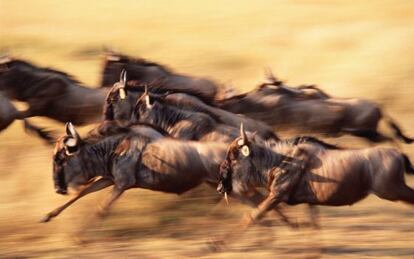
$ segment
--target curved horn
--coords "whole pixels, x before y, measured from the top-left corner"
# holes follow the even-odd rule
[[[120,99],[123,100],[126,98],[126,90],[125,92],[126,86],[126,79],[127,79],[126,75],[126,71],[124,68],[121,72],[120,77],[120,86],[119,91]]]
[[[149,94],[148,90],[148,86],[149,85],[145,84],[144,93],[144,95],[148,95]]]
[[[124,87],[126,86],[127,78],[127,73],[125,69],[123,69],[120,74],[120,82],[123,86]]]
[[[145,96],[145,100],[147,108],[152,108],[152,106],[150,102],[150,95],[148,94],[146,95]]]
[[[71,122],[67,122],[65,126],[66,128],[66,134],[70,136],[71,136],[77,140],[81,139],[80,138],[80,137],[76,130],[74,126]]]
[[[240,130],[240,134],[242,138],[243,142],[243,144],[246,144],[247,142],[247,137],[246,132],[245,132],[243,123],[241,123]]]

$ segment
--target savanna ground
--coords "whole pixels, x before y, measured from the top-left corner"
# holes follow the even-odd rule
[[[49,66],[69,72],[89,86],[97,85],[101,70],[103,45],[169,65],[177,71],[200,76],[208,76],[224,84],[230,84],[242,91],[250,89],[263,80],[263,68],[270,67],[279,76],[293,85],[315,83],[331,94],[342,97],[362,97],[380,102],[402,125],[408,133],[414,134],[414,1],[304,1],[87,1],[12,1],[0,0],[0,50],[43,66]],[[414,258],[414,207],[381,200],[372,196],[351,207],[321,208],[321,230],[302,229],[292,230],[269,217],[264,225],[253,227],[221,253],[206,253],[206,242],[217,234],[234,229],[241,215],[251,209],[231,200],[229,207],[223,203],[213,204],[218,195],[204,186],[181,197],[142,190],[130,190],[121,199],[108,219],[98,225],[89,226],[82,237],[89,242],[80,245],[78,234],[105,192],[86,197],[47,225],[37,223],[41,216],[67,199],[54,193],[51,176],[51,148],[23,132],[21,123],[15,122],[10,128],[0,134],[0,257],[11,258],[41,257],[48,258],[112,258],[116,257],[171,258],[201,257],[208,258],[307,258],[311,257],[334,258]],[[307,220],[304,206],[288,208],[289,215],[301,221]],[[344,145],[363,146],[367,144],[348,137],[330,140]],[[35,117],[33,121],[62,131],[63,125]],[[402,144],[402,149],[414,160],[414,148]],[[408,176],[408,182],[414,187],[414,177]]]

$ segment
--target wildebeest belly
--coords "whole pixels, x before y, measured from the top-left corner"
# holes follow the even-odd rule
[[[344,205],[350,205],[366,197],[370,191],[369,168],[366,160],[353,154],[353,151],[332,151],[332,154],[321,156],[322,165],[318,168],[305,172],[302,178],[294,192],[289,197],[288,203],[291,204],[305,203],[321,205],[339,206]]]
[[[183,172],[181,176],[175,173],[161,172],[156,172],[146,169],[148,170],[141,171],[137,179],[137,187],[158,191],[169,193],[181,194],[200,185],[205,180],[201,177],[195,177],[192,173],[188,173]]]
[[[181,145],[177,142],[171,141],[163,141],[160,143],[154,143],[149,145],[144,152],[142,159],[142,170],[140,170],[137,176],[137,183],[140,187],[160,191],[180,194],[197,186],[205,180],[205,177],[208,173],[197,152],[189,152],[193,150],[188,146]]]

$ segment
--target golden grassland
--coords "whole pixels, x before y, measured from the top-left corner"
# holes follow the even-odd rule
[[[132,55],[141,56],[168,65],[177,71],[199,76],[206,76],[244,91],[251,89],[263,79],[264,68],[269,67],[280,77],[291,84],[314,83],[333,95],[341,97],[362,97],[380,102],[388,113],[395,117],[409,133],[414,133],[414,110],[413,106],[414,84],[414,1],[329,1],[325,0],[255,1],[86,1],[23,1],[10,1],[0,1],[0,50],[43,66],[50,66],[70,73],[90,87],[97,85],[101,71],[103,46],[108,46]],[[19,121],[0,134],[0,257],[91,258],[135,257],[146,258],[182,258],[191,257],[218,258],[307,258],[311,257],[338,258],[414,258],[414,208],[403,204],[384,201],[372,196],[351,207],[321,208],[321,230],[302,229],[293,231],[270,217],[261,225],[253,227],[224,251],[217,253],[206,253],[206,242],[215,235],[235,228],[241,215],[251,209],[232,200],[228,208],[224,203],[214,204],[218,196],[213,190],[202,187],[181,197],[142,190],[129,190],[115,207],[109,218],[99,224],[90,226],[84,235],[89,242],[80,246],[78,241],[79,233],[104,194],[95,194],[78,202],[49,224],[40,224],[36,221],[45,213],[63,202],[68,197],[60,197],[53,192],[51,176],[51,148],[24,133]],[[301,221],[306,221],[305,206],[288,208],[289,215]],[[63,125],[35,117],[34,122],[62,131]],[[352,138],[329,139],[344,145],[367,145]],[[403,144],[402,149],[414,160],[414,148]],[[414,187],[414,178],[409,176],[408,181]]]

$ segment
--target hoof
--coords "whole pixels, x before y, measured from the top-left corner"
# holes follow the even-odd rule
[[[39,220],[39,223],[47,223],[48,222],[53,218],[49,215],[47,215],[45,216]]]

